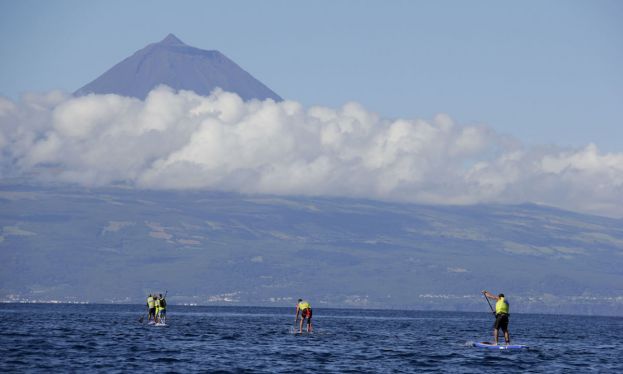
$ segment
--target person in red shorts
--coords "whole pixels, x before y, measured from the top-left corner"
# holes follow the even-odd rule
[[[299,298],[296,309],[295,325],[298,321],[299,316],[299,312],[301,316],[301,320],[299,326],[299,333],[302,333],[303,324],[306,319],[307,321],[307,332],[312,332],[312,309],[310,303]]]

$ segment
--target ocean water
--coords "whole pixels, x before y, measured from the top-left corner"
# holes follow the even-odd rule
[[[195,307],[169,306],[168,327],[157,327],[138,322],[144,311],[143,306],[125,305],[0,304],[0,369],[4,372],[128,372],[141,371],[170,372],[358,372],[380,373],[387,372],[458,372],[462,373],[509,372],[527,373],[532,372],[623,372],[623,318],[517,314],[511,316],[510,330],[513,343],[530,345],[530,349],[517,351],[493,351],[471,347],[468,342],[490,340],[493,317],[487,313],[469,313],[336,309],[314,308],[314,333],[296,334],[293,328],[294,308],[226,307]]]

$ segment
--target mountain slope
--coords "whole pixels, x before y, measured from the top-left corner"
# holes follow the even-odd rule
[[[514,311],[622,315],[623,296],[623,221],[579,214],[532,205],[506,206],[438,207],[326,198],[281,198],[266,196],[245,196],[204,192],[163,192],[114,189],[92,190],[5,186],[0,189],[0,264],[0,300],[84,300],[94,302],[141,302],[145,293],[168,289],[173,303],[264,305],[289,305],[294,298],[306,296],[320,306],[454,310],[487,310],[479,292],[484,288],[509,295]]]
[[[111,93],[144,99],[150,91],[159,85],[164,84],[176,90],[191,90],[202,95],[207,95],[217,88],[236,93],[244,100],[259,99],[272,99],[278,102],[282,100],[279,96],[224,55],[218,51],[203,50],[186,45],[170,33],[165,39],[158,43],[151,44],[135,53],[116,65],[99,77],[76,91],[74,95],[81,96],[91,93],[104,94]]]

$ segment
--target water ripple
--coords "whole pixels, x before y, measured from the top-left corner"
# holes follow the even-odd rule
[[[137,322],[144,310],[136,306],[98,305],[32,305],[4,304],[1,309],[0,370],[12,372],[89,371],[122,372],[144,370],[183,372],[266,373],[302,371],[356,373],[460,372],[464,373],[503,372],[621,372],[623,318],[514,315],[511,330],[514,341],[530,345],[531,349],[523,351],[491,351],[472,348],[468,341],[490,340],[491,317],[486,313],[456,313],[319,309],[314,311],[315,333],[292,334],[292,310],[279,308],[170,307],[168,328],[158,328]]]

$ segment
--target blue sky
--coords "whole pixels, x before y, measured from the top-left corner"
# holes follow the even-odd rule
[[[356,101],[385,117],[431,118],[438,113],[446,113],[459,123],[467,125],[485,123],[500,132],[516,136],[527,144],[552,144],[581,147],[593,141],[603,152],[623,152],[623,1],[395,1],[391,2],[319,1],[309,3],[286,1],[180,1],[0,1],[0,94],[15,99],[23,92],[59,89],[70,92],[89,82],[133,52],[172,33],[188,44],[205,49],[218,49],[285,98],[296,100],[307,106],[318,105],[337,107],[349,101]]]

